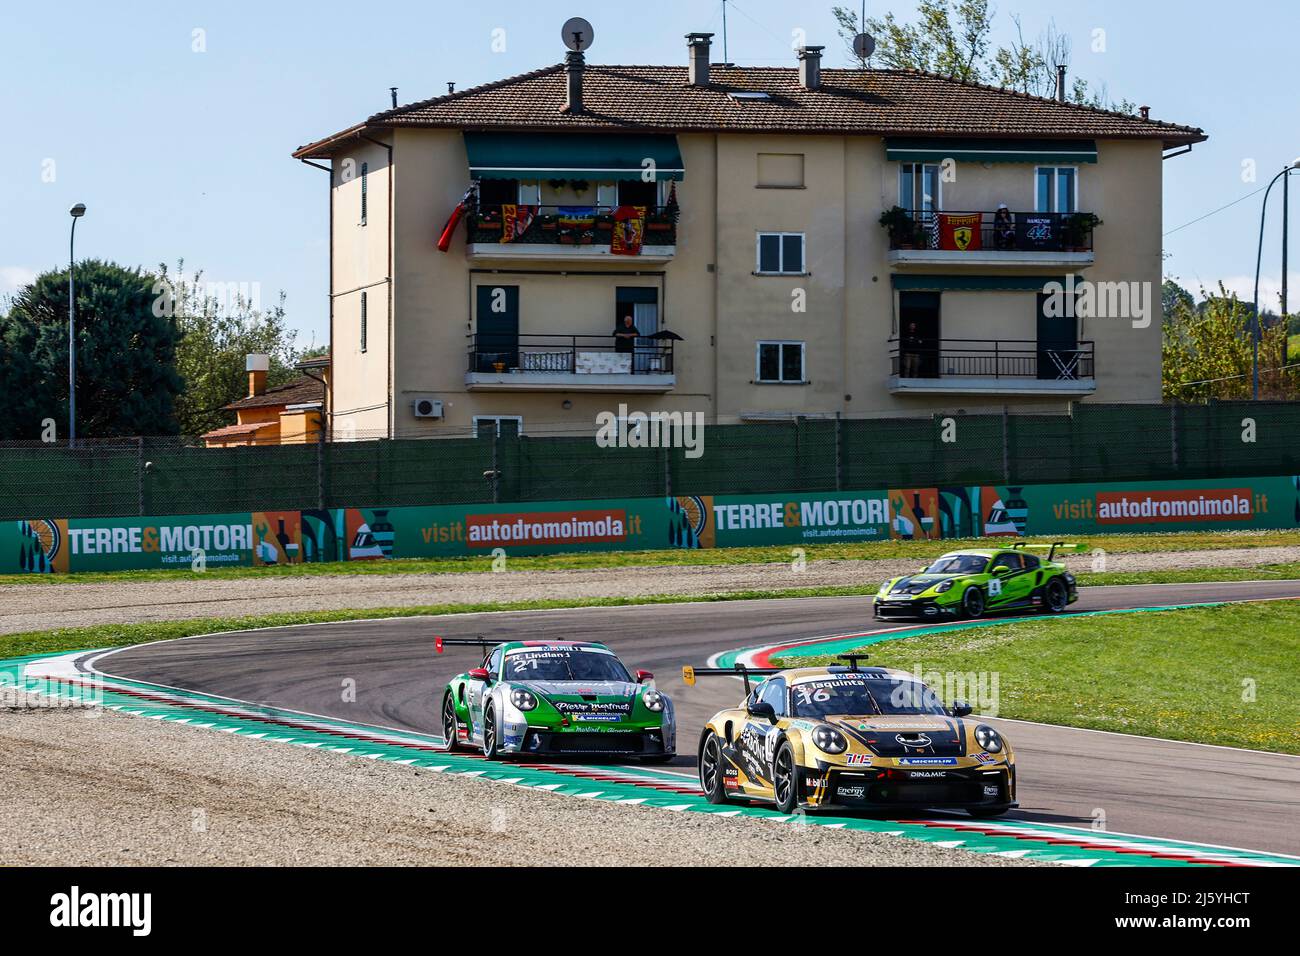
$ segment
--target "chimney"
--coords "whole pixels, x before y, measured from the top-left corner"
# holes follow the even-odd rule
[[[268,354],[253,353],[246,356],[246,367],[248,374],[249,389],[248,398],[263,395],[266,390],[267,376],[269,368],[269,358]]]
[[[398,87],[391,87],[390,91],[392,108],[397,108],[398,104]]]
[[[710,82],[710,62],[712,33],[691,33],[686,35],[688,42],[689,57],[688,70],[688,83],[692,86],[708,86]]]
[[[809,90],[818,90],[821,86],[820,66],[822,53],[824,46],[805,46],[798,50],[800,83],[803,88]]]
[[[570,113],[581,113],[583,109],[582,95],[583,79],[583,72],[585,68],[585,58],[583,52],[570,50],[566,55],[567,93],[566,103],[564,111]]]
[[[1056,97],[1059,102],[1065,103],[1067,99],[1067,94],[1066,90],[1067,84],[1067,66],[1062,64],[1057,66],[1057,90]]]
[[[1150,121],[1150,112],[1151,108],[1148,106],[1140,106],[1140,111],[1141,119]]]

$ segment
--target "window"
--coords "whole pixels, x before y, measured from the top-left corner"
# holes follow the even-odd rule
[[[360,225],[364,226],[367,224],[368,204],[368,163],[363,162],[361,165],[361,200]]]
[[[764,383],[790,383],[801,384],[805,383],[804,364],[804,342],[759,342],[757,348],[757,381]]]
[[[498,678],[502,659],[502,649],[498,645],[490,654],[485,663],[485,667],[492,679]]]
[[[759,233],[757,243],[757,274],[775,274],[804,275],[804,233]]]
[[[499,206],[518,203],[521,185],[519,181],[514,179],[481,179],[478,184],[478,197],[479,205],[483,207]]]
[[[785,685],[784,680],[777,678],[772,678],[765,682],[759,691],[758,700],[770,704],[774,710],[777,717],[787,716]]]
[[[1046,213],[1060,213],[1064,214],[1076,212],[1078,207],[1078,170],[1074,167],[1038,167],[1036,171],[1036,211]]]
[[[1020,555],[1014,552],[1004,552],[997,555],[994,560],[994,566],[1004,566],[1014,571],[1018,571],[1023,569],[1023,561]]]
[[[523,435],[523,420],[521,416],[474,416],[473,421],[475,436],[480,438],[489,437],[518,437]]]
[[[368,323],[368,295],[366,291],[360,292],[360,350],[363,354],[367,351]]]
[[[762,188],[801,188],[805,186],[804,171],[805,159],[804,154],[757,153],[757,187]]]
[[[933,213],[941,208],[941,193],[940,166],[936,164],[904,163],[900,165],[899,205],[910,212]]]
[[[517,203],[521,205],[540,205],[541,197],[541,183],[537,181],[522,181],[518,183]]]

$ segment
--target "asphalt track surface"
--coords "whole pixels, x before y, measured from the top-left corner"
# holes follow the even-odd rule
[[[658,686],[673,697],[677,709],[679,755],[671,769],[693,774],[695,741],[705,721],[717,710],[733,705],[744,695],[738,681],[706,681],[687,689],[679,677],[682,664],[704,665],[710,655],[727,650],[818,637],[894,629],[871,619],[868,597],[657,605],[481,614],[334,623],[212,635],[129,648],[101,657],[97,666],[105,674],[382,727],[438,734],[437,706],[446,680],[481,662],[481,654],[474,648],[449,648],[441,655],[434,654],[433,636],[542,640],[594,640],[610,644],[629,667],[656,671]],[[1106,830],[1290,854],[1300,854],[1300,757],[1263,753],[1020,722],[994,720],[1016,746],[1021,807],[1007,818],[1088,827],[1102,811]],[[1071,612],[1229,601],[1300,598],[1300,580],[1086,588]],[[355,700],[345,700],[348,681],[355,681]]]

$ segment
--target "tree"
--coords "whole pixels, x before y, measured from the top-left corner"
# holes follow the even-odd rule
[[[1180,307],[1191,310],[1196,308],[1194,297],[1174,279],[1166,278],[1162,284],[1161,294],[1162,298],[1162,315],[1165,321],[1171,321]]]
[[[86,260],[76,265],[76,377],[78,438],[175,434],[175,400],[183,385],[174,367],[178,332],[173,320],[155,311],[154,276],[100,260]],[[0,391],[8,405],[0,420],[0,439],[38,440],[47,432],[46,423],[52,419],[58,438],[68,438],[68,270],[44,272],[15,295],[6,316],[0,320]]]
[[[1032,43],[1025,40],[1019,16],[1011,16],[1018,36],[1010,45],[993,48],[991,38],[996,14],[987,0],[918,0],[916,23],[901,23],[891,11],[881,19],[867,17],[864,28],[878,41],[874,57],[886,68],[919,70],[948,76],[967,82],[994,84],[1037,96],[1055,96],[1058,66],[1070,66],[1072,49],[1070,38],[1057,30],[1054,20]],[[1085,78],[1075,78],[1066,96],[1074,104],[1133,113],[1136,105],[1126,100],[1117,104],[1111,101],[1104,84],[1094,92]],[[859,14],[847,7],[837,6],[831,9],[851,60],[864,69],[868,64],[852,50],[852,38],[864,29]]]
[[[281,291],[277,305],[264,311],[239,293],[226,302],[211,292],[197,271],[186,279],[183,259],[172,274],[165,265],[160,266],[160,281],[181,334],[176,358],[178,371],[185,381],[185,390],[177,404],[177,417],[181,434],[195,436],[231,423],[231,413],[222,411],[224,406],[247,395],[246,355],[265,352],[270,358],[268,386],[281,384],[295,378],[295,333],[286,327],[285,295]]]
[[[1238,400],[1252,398],[1253,372],[1252,310],[1249,303],[1242,303],[1220,284],[1217,295],[1202,294],[1205,301],[1198,307],[1176,295],[1163,327],[1163,393],[1166,401],[1197,402],[1213,399]],[[1259,356],[1261,398],[1292,399],[1297,397],[1300,378],[1294,370],[1285,369],[1287,350],[1286,326],[1283,322],[1263,327]]]

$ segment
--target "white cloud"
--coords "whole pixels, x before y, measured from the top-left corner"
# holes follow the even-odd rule
[[[37,276],[37,271],[24,266],[0,266],[0,297],[11,295],[24,286],[34,281]]]

